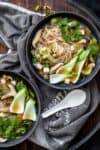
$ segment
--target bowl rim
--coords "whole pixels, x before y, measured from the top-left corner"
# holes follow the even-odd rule
[[[67,15],[71,15],[77,18],[82,19],[83,24],[85,24],[90,28],[91,28],[92,32],[95,32],[96,37],[98,41],[99,42],[100,42],[100,38],[99,31],[94,23],[89,19],[84,16],[81,15],[77,13],[73,13],[72,11],[61,11],[56,13],[55,13],[44,18],[40,21],[39,22],[37,25],[31,27],[31,31],[29,32],[26,44],[26,50],[25,48],[26,54],[26,61],[30,71],[31,71],[34,76],[35,74],[35,76],[39,81],[48,86],[52,88],[62,90],[67,89],[65,90],[70,90],[81,87],[81,86],[85,85],[91,81],[96,75],[98,72],[100,68],[100,56],[99,54],[96,60],[96,65],[92,73],[86,77],[85,78],[83,82],[74,84],[65,84],[65,87],[62,87],[58,84],[52,84],[48,82],[50,81],[46,81],[43,77],[40,76],[42,75],[39,75],[38,71],[36,71],[29,58],[29,51],[28,46],[29,48],[29,44],[30,38],[32,43],[32,39],[31,39],[34,32],[36,33],[37,31],[49,21],[53,18],[58,17],[65,15],[67,18]],[[38,30],[37,29],[38,27]]]
[[[35,93],[38,106],[37,120],[33,124],[27,133],[21,137],[17,139],[2,143],[0,143],[0,148],[6,148],[15,146],[21,143],[27,139],[28,137],[32,135],[33,132],[34,134],[34,130],[35,131],[40,119],[41,106],[40,102],[41,98],[41,95],[39,90],[35,82],[34,81],[34,80],[31,80],[29,79],[28,81],[26,77],[19,73],[8,70],[0,70],[0,76],[4,74],[9,75],[11,75],[13,77],[19,77],[17,78],[24,80],[22,81],[26,81],[25,82],[32,90],[33,92],[34,90],[34,94]],[[33,81],[34,84],[35,85],[32,85],[32,81]]]

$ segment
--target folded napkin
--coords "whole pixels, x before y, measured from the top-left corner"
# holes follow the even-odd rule
[[[53,89],[44,85],[34,78],[29,71],[26,61],[25,48],[25,44],[27,40],[28,34],[33,26],[37,24],[43,17],[41,14],[33,12],[28,10],[9,3],[0,2],[0,43],[9,48],[8,53],[4,55],[0,55],[0,70],[2,69],[6,69],[15,71],[20,73],[24,72],[24,75],[33,82],[33,77],[36,82],[37,83],[41,93],[42,97],[41,101],[42,109],[42,113],[55,105],[61,101],[69,91],[65,90],[61,91],[59,90]],[[73,109],[68,109],[61,111],[46,119],[42,119],[40,116],[40,120],[38,126],[36,130],[29,139],[31,141],[50,150],[59,150],[69,148],[70,144],[70,143],[76,136],[88,118],[96,109],[99,103],[99,94],[97,86],[96,87],[96,82],[93,80],[92,82],[81,88],[86,91],[87,95],[87,99],[86,99],[85,103],[80,106],[72,108]]]

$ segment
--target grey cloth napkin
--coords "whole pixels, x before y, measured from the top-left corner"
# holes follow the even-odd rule
[[[28,34],[31,30],[31,27],[35,26],[43,17],[43,16],[30,11],[23,8],[18,7],[14,5],[7,3],[0,2],[0,43],[6,46],[10,49],[7,54],[3,55],[0,55],[0,70],[3,69],[7,69],[15,71],[20,73],[24,72],[26,76],[32,80],[34,78],[39,88],[42,96],[41,102],[42,108],[42,112],[43,112],[60,102],[69,91],[64,90],[62,91],[54,89],[51,88],[44,85],[37,80],[31,74],[29,71],[26,60],[25,51],[25,45],[27,40]],[[76,136],[89,117],[96,109],[99,103],[99,94],[98,89],[96,85],[96,83],[93,79],[93,81],[87,85],[81,88],[86,91],[87,95],[87,99],[86,99],[85,103],[80,106],[62,111],[59,112],[54,115],[53,116],[43,120],[41,117],[37,128],[36,130],[29,139],[31,141],[48,149],[53,150],[61,150],[65,149],[69,147],[70,143]]]

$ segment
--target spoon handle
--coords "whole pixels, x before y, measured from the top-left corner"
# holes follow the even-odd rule
[[[46,111],[47,112],[42,113],[42,118],[46,118],[52,115],[57,112],[66,108],[68,107],[66,106],[67,107],[62,107],[64,106],[60,104],[62,103],[58,104],[55,106]]]
[[[78,106],[82,104],[83,104],[86,99],[86,95],[85,91],[81,90],[74,90],[72,91],[67,95],[65,97],[60,103],[55,106],[51,108],[47,111],[43,113],[42,114],[42,118],[46,118],[52,115],[57,112],[66,108],[70,108]]]

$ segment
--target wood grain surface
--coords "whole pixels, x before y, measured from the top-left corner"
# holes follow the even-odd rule
[[[34,10],[34,7],[38,4],[42,6],[42,5],[46,4],[50,6],[52,8],[57,11],[61,10],[62,11],[66,10],[67,6],[67,4],[63,1],[65,0],[11,0],[11,2],[20,6],[22,6],[31,10]],[[95,112],[89,119],[86,123],[82,130],[81,129],[81,133],[83,136],[87,133],[92,130],[92,129],[97,122],[100,122],[100,105],[97,110]],[[45,149],[36,145],[32,143],[27,140],[28,141],[26,141],[19,145],[15,147],[9,149],[12,150],[12,149],[15,150],[45,150]],[[100,91],[100,71],[95,78],[97,82],[99,89]],[[1,46],[0,47],[0,52],[4,53],[7,50]]]

